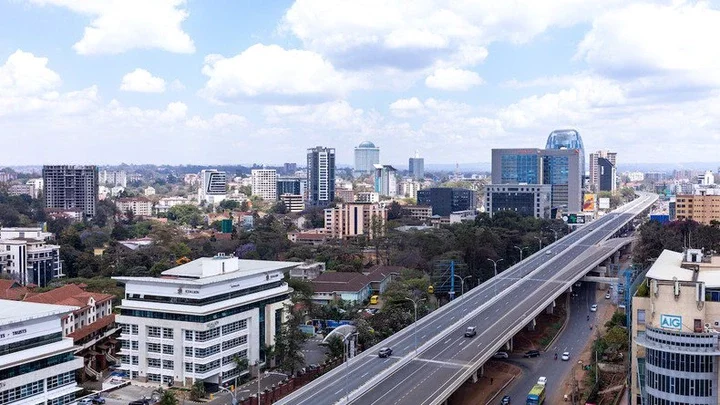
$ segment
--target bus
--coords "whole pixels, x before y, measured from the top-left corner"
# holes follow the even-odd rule
[[[539,405],[544,403],[545,397],[545,386],[540,384],[536,384],[531,390],[527,396],[526,405]]]

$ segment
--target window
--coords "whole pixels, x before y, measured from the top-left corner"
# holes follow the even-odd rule
[[[193,347],[185,347],[185,356],[188,357],[193,357]]]
[[[140,332],[139,331],[138,325],[131,325],[131,333],[132,335],[136,335]]]
[[[132,365],[137,365],[139,364],[139,360],[138,356],[131,356]]]
[[[161,360],[159,359],[153,358],[149,358],[147,359],[148,367],[160,368],[161,364]]]
[[[160,353],[161,351],[161,345],[157,343],[147,343],[147,351],[153,353]]]
[[[128,324],[120,324],[121,329],[121,333],[124,334],[130,334],[130,325]],[[66,321],[66,325],[68,323],[67,319]]]
[[[161,335],[161,328],[159,327],[148,326],[147,329],[147,336],[150,337],[154,337],[159,338]]]
[[[247,335],[243,335],[243,336],[238,337],[222,343],[222,347],[224,351],[225,350],[247,343]]]
[[[638,326],[639,325],[644,325],[646,321],[645,320],[645,310],[638,309],[637,311],[637,315],[636,317]]]
[[[188,341],[192,341],[193,339],[193,337],[194,331],[190,330],[185,330],[185,340]]]
[[[162,328],[162,332],[163,338],[170,339],[174,338],[173,337],[173,329],[171,328]]]
[[[247,328],[247,321],[248,320],[245,319],[238,321],[222,326],[222,334],[225,335],[233,333],[237,331],[242,330]]]
[[[162,363],[164,369],[173,369],[174,367],[174,361],[170,360],[163,360]]]
[[[217,344],[207,348],[195,348],[195,357],[202,358],[203,358],[216,354],[220,352],[220,344]]]
[[[148,381],[156,382],[160,382],[161,380],[161,376],[158,374],[154,374],[148,373],[147,375]]]
[[[196,336],[195,337],[196,341],[198,341],[202,342],[216,338],[220,336],[220,330],[222,330],[218,327],[207,331],[201,332],[196,332]]]
[[[121,343],[121,349],[125,349],[126,350],[130,349],[130,342],[126,340],[122,340]]]
[[[185,362],[185,371],[188,372],[193,372],[193,363],[189,362]]]
[[[174,354],[174,346],[172,345],[162,345],[162,350],[163,354]]]
[[[132,340],[134,341],[130,341],[132,350],[138,350],[139,346],[139,345],[138,341]]]
[[[68,384],[75,383],[75,372],[71,371],[54,376],[47,379],[47,388],[48,390]]]

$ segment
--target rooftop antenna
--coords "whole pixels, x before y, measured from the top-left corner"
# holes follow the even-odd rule
[[[419,155],[419,151],[417,150],[415,150],[415,158],[419,158],[420,157]]]

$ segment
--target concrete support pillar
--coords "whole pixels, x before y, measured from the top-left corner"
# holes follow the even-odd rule
[[[479,375],[479,370],[476,370],[473,374],[471,378],[472,378],[472,383],[477,383],[479,378],[478,373]]]
[[[550,315],[554,313],[554,309],[556,305],[555,301],[553,300],[550,304],[545,310],[546,314],[550,314]]]
[[[528,325],[528,331],[534,331],[536,326],[536,322],[535,318],[533,318]]]
[[[505,350],[509,351],[513,351],[514,343],[513,338],[510,338],[505,344],[504,346]]]

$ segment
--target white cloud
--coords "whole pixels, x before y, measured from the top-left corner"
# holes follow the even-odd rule
[[[314,105],[297,106],[289,105],[281,105],[269,106],[264,109],[267,122],[273,125],[292,123],[304,124],[315,128],[319,127],[346,130],[353,128],[358,129],[362,129],[370,119],[362,109],[353,108],[346,100],[341,100]]]
[[[173,91],[181,91],[186,89],[185,85],[178,79],[176,79],[172,81],[169,86],[169,89]]]
[[[411,114],[417,113],[421,111],[425,108],[424,104],[417,97],[413,97],[408,99],[399,99],[394,102],[390,104],[389,108],[392,113],[397,116],[408,116]]]
[[[55,72],[47,67],[48,59],[41,57],[36,57],[31,53],[18,50],[10,55],[7,60],[0,68],[0,97],[31,95],[35,95],[58,87],[61,83],[60,76]]]
[[[425,83],[427,87],[435,89],[451,91],[465,91],[474,86],[483,84],[483,80],[477,73],[472,71],[453,68],[447,68],[445,69],[438,69],[431,75],[426,78]]]
[[[186,124],[189,128],[201,130],[224,130],[235,127],[244,127],[248,125],[248,120],[244,117],[236,114],[218,113],[211,118],[206,120],[197,115],[186,121]]]
[[[73,46],[77,53],[85,55],[94,54],[118,54],[134,49],[159,49],[176,53],[193,53],[195,49],[192,39],[182,28],[182,24],[190,14],[184,7],[186,0],[27,0],[32,3],[43,6],[50,5],[67,8],[76,13],[92,17],[90,25],[85,28],[83,38]]]
[[[677,2],[673,5],[635,4],[603,14],[593,22],[593,26],[579,45],[576,57],[584,60],[597,72],[622,80],[646,78],[644,86],[661,87],[675,91],[681,86],[694,87],[720,87],[720,50],[716,43],[720,33],[720,10],[713,8],[706,1],[693,2]]]
[[[159,77],[156,77],[146,70],[138,68],[133,71],[123,76],[120,90],[133,92],[154,93],[161,93],[165,91],[166,85],[165,80]]]
[[[300,50],[287,50],[275,45],[256,44],[236,56],[228,58],[218,55],[207,55],[202,71],[209,79],[200,93],[204,96],[217,102],[233,102],[252,100],[257,102],[278,104],[283,103],[318,103],[341,97],[349,90],[359,85],[356,79],[347,76],[336,70],[331,63],[318,54],[310,51]]]

